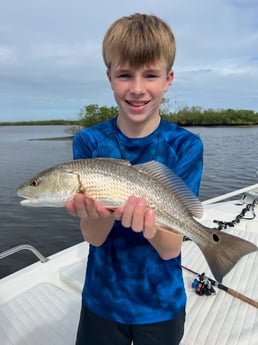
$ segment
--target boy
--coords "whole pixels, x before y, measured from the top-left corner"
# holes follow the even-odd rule
[[[146,200],[131,196],[123,207],[119,207],[113,213],[90,199],[78,194],[66,206],[69,213],[79,217],[81,229],[84,238],[90,245],[85,284],[83,289],[81,313],[77,336],[77,345],[130,345],[133,340],[133,345],[179,345],[184,329],[186,299],[181,268],[181,255],[182,235],[157,230],[155,226],[155,210],[146,209]],[[74,158],[109,157],[128,160],[133,164],[154,160],[165,164],[184,180],[193,192],[198,195],[201,176],[203,147],[200,138],[176,125],[159,118],[159,108],[164,94],[168,89],[173,80],[172,68],[175,55],[175,40],[170,28],[164,21],[155,16],[136,13],[128,17],[124,17],[114,22],[108,30],[103,40],[103,56],[107,69],[107,75],[119,110],[117,118],[83,130],[76,135],[73,144]]]

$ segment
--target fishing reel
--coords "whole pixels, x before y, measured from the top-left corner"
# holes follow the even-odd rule
[[[203,296],[204,295],[209,296],[216,293],[216,292],[212,284],[211,280],[208,279],[205,275],[205,273],[203,273],[197,276],[200,277],[195,279],[194,280],[192,283],[192,288],[196,290],[194,291],[199,295]]]

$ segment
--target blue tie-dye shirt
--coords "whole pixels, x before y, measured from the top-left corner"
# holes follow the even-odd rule
[[[183,282],[181,264],[181,255],[174,259],[163,260],[142,233],[137,233],[128,228],[124,228],[119,221],[116,221],[107,239],[100,247],[90,246],[85,283],[83,290],[83,303],[97,315],[117,322],[131,324],[140,324],[158,322],[176,318],[186,305],[186,296]],[[157,129],[148,136],[141,138],[128,138],[120,131],[116,124],[116,118],[81,131],[75,136],[73,144],[74,159],[80,159],[102,157],[110,157],[129,160],[133,164],[154,160],[158,161],[166,165],[182,178],[193,192],[198,196],[202,170],[203,145],[199,137],[192,133],[172,123],[162,119]]]

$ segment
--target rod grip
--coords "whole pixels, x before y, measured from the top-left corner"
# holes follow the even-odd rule
[[[230,288],[228,288],[227,291],[229,294],[249,304],[253,306],[258,309],[258,302],[252,299],[245,295],[241,294],[241,293],[234,290]]]

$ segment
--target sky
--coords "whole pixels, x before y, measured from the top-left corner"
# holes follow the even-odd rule
[[[113,94],[106,77],[106,70],[102,58],[102,40],[107,29],[117,18],[138,12],[157,15],[169,23],[175,35],[177,43],[177,52],[174,67],[175,79],[169,90],[165,95],[173,112],[185,106],[218,109],[249,109],[258,112],[258,0],[133,0],[129,1],[113,0],[102,1],[76,0],[7,0],[0,3],[0,122],[60,119],[78,120],[78,114],[83,107],[90,104],[97,104],[102,107],[115,105]]]

